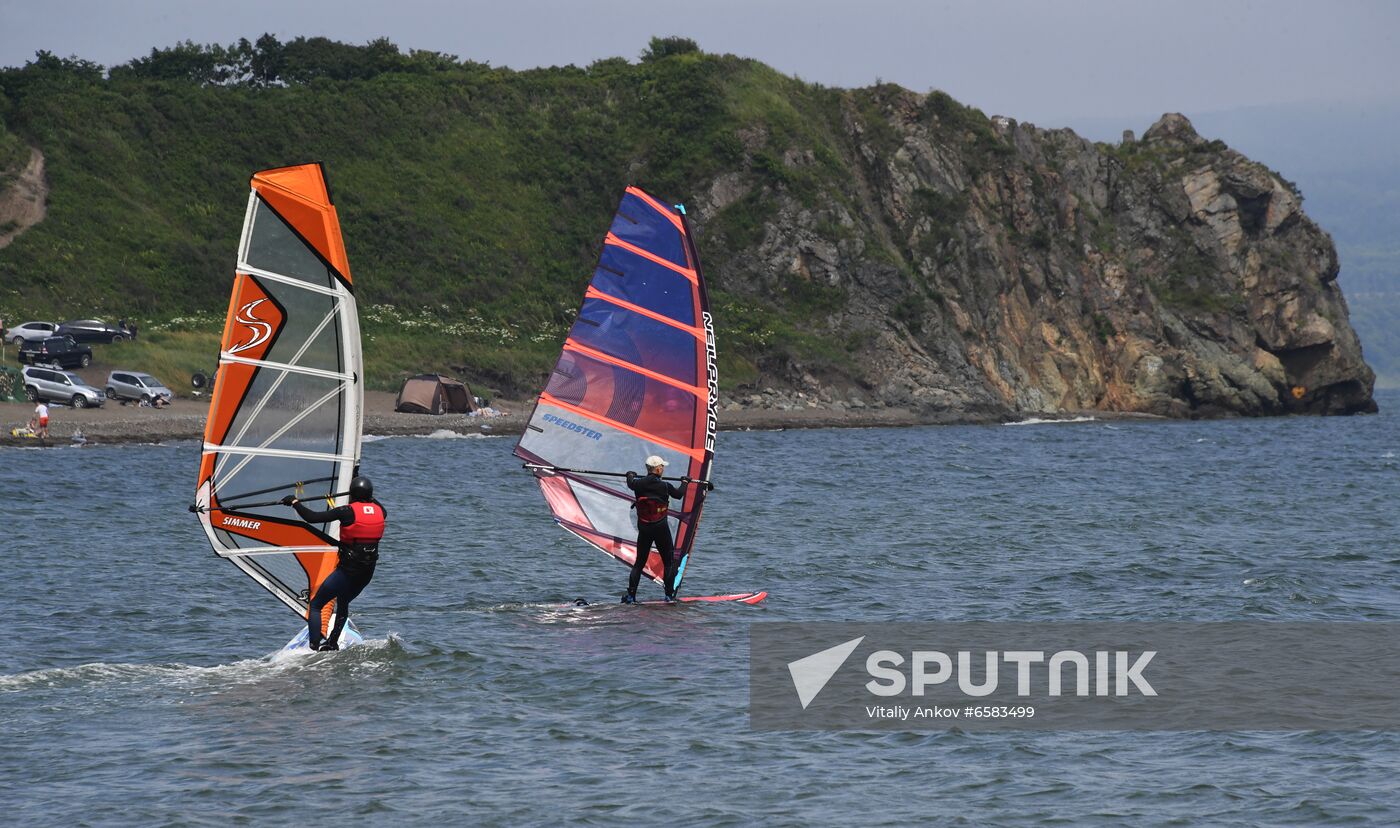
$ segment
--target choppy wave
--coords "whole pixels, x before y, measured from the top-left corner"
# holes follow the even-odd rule
[[[468,439],[483,439],[504,436],[500,435],[476,433],[460,433],[443,427],[426,434],[398,435],[366,435],[361,438],[362,443],[378,442],[401,437],[408,437],[420,439],[441,440]]]
[[[485,439],[488,435],[477,433],[460,433],[447,429],[439,429],[425,435],[416,435],[424,439],[444,440],[445,439]]]
[[[1078,416],[1071,418],[1045,418],[1033,417],[1020,421],[1005,423],[1003,425],[1012,426],[1036,425],[1047,424],[1067,424],[1072,423],[1095,422],[1097,418],[1089,416]]]
[[[170,686],[194,686],[212,684],[247,684],[295,671],[330,667],[338,664],[355,663],[392,662],[405,652],[402,641],[396,634],[391,633],[384,638],[365,640],[363,645],[332,654],[277,651],[259,658],[243,659],[226,664],[208,666],[177,663],[91,663],[67,667],[51,668],[0,676],[0,693],[7,693],[51,689],[108,687],[150,682]]]

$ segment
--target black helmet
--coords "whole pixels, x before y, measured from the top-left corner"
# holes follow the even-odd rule
[[[368,501],[372,499],[373,489],[371,482],[367,477],[361,476],[357,476],[350,482],[349,489],[349,496],[351,501]]]

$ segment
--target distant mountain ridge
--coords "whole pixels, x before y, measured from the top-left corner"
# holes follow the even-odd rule
[[[627,182],[688,203],[714,296],[722,381],[730,405],[907,405],[932,421],[991,420],[1082,410],[1147,412],[1176,417],[1373,411],[1372,384],[1338,284],[1336,252],[1285,179],[1217,142],[1201,138],[1184,117],[1167,115],[1136,141],[1107,145],[982,114],[940,93],[918,94],[890,85],[844,91],[799,82],[752,60],[704,54],[684,39],[655,39],[643,59],[512,73],[432,53],[401,53],[386,41],[359,48],[313,38],[282,44],[265,38],[228,47],[180,46],[112,70],[50,56],[0,75],[0,150],[16,160],[40,149],[50,187],[46,218],[0,250],[0,310],[40,312],[75,306],[153,317],[222,311],[249,171],[316,158],[328,164],[367,321],[367,354],[397,341],[404,370],[459,365],[509,391],[537,389],[571,320],[616,197]],[[416,332],[400,321],[413,308]]]

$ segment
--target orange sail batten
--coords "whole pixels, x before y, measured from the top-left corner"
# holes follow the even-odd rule
[[[349,283],[351,276],[336,209],[331,201],[321,164],[306,164],[260,172],[252,177],[252,187],[275,210]]]

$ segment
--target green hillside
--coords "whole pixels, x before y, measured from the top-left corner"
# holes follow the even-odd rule
[[[473,378],[506,392],[532,389],[549,366],[582,294],[621,188],[635,182],[664,198],[684,201],[722,169],[749,166],[791,189],[803,185],[771,155],[794,146],[811,148],[822,161],[809,175],[842,178],[841,164],[824,129],[849,93],[802,84],[751,60],[704,54],[682,39],[656,40],[638,63],[615,57],[590,65],[515,72],[421,51],[405,54],[383,40],[360,48],[314,38],[283,44],[268,36],[229,47],[182,45],[112,69],[45,54],[24,67],[0,72],[0,166],[12,172],[33,145],[45,153],[49,216],[0,252],[0,312],[4,318],[98,316],[139,318],[147,329],[217,330],[222,319],[251,171],[317,159],[327,164],[364,315],[371,385],[394,387],[402,371],[462,365]],[[798,320],[809,295],[776,304],[747,295],[724,276],[737,249],[754,241],[766,210],[761,194],[727,207],[700,238],[723,343],[721,374],[727,386],[755,378],[757,359],[789,353],[809,359],[840,359],[830,343],[803,334]],[[763,136],[764,146],[746,151],[737,136],[744,128]]]
[[[252,171],[319,159],[328,169],[361,306],[368,386],[394,389],[403,375],[428,370],[457,374],[488,394],[530,395],[547,375],[589,279],[614,207],[627,183],[688,206],[710,285],[726,401],[778,408],[898,405],[937,421],[1104,408],[1183,416],[1373,410],[1372,381],[1338,290],[1332,241],[1310,220],[1267,221],[1299,210],[1295,186],[1169,112],[1135,141],[1111,145],[986,115],[939,92],[920,94],[887,83],[860,90],[829,89],[784,76],[753,60],[704,53],[684,38],[653,39],[640,58],[517,72],[377,41],[359,47],[305,37],[284,44],[268,35],[228,46],[179,45],[111,69],[42,53],[25,67],[0,71],[0,218],[15,241],[0,249],[0,314],[7,318],[102,316],[135,319],[145,332],[140,343],[98,354],[174,375],[213,366]],[[1187,197],[1214,187],[1238,209],[1211,212]]]

